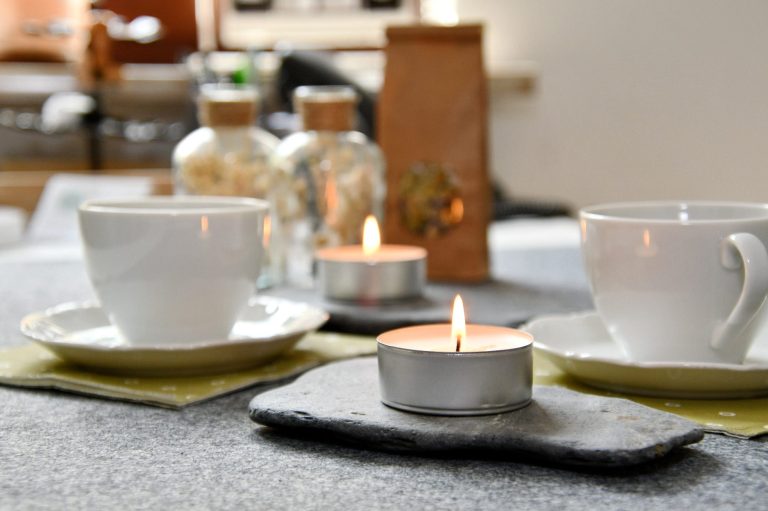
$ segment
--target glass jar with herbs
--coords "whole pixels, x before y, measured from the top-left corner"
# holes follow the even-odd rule
[[[340,86],[302,86],[294,91],[294,107],[301,120],[301,131],[288,136],[279,145],[274,154],[274,165],[285,178],[280,184],[282,188],[275,196],[275,207],[285,231],[286,252],[291,254],[286,260],[286,276],[294,284],[311,284],[313,256],[316,249],[324,247],[360,243],[362,226],[367,215],[372,214],[381,219],[385,194],[384,161],[378,146],[363,134],[354,130],[358,97],[353,88]]]

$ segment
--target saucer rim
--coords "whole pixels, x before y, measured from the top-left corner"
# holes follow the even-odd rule
[[[587,386],[615,393],[667,399],[722,400],[753,398],[762,398],[768,395],[768,366],[751,364],[746,366],[704,363],[689,364],[675,363],[636,363],[599,356],[579,356],[577,352],[556,349],[539,340],[538,345],[534,344],[536,354],[545,358],[566,375]],[[600,320],[595,311],[577,313],[541,315],[521,327],[536,336],[537,324],[553,321],[558,325],[550,327],[558,338],[569,335],[581,343],[598,337],[585,335],[579,331],[579,321],[584,324],[586,320]],[[608,332],[603,332],[603,343],[609,337]]]
[[[106,346],[71,340],[65,340],[61,337],[42,337],[36,332],[45,327],[40,325],[44,321],[49,321],[57,315],[65,312],[95,310],[103,312],[107,323],[98,326],[115,328],[98,302],[93,300],[64,302],[24,316],[20,323],[21,333],[30,339],[45,346],[72,348],[86,348],[93,351],[135,353],[140,351],[153,352],[174,352],[195,351],[213,348],[233,347],[252,344],[256,342],[272,342],[318,330],[330,317],[329,313],[320,307],[303,302],[264,295],[255,295],[249,299],[246,308],[267,304],[265,305],[281,304],[294,307],[300,307],[316,317],[306,325],[266,337],[239,337],[232,339],[217,339],[185,344],[124,344],[113,346]],[[243,320],[238,319],[237,324]]]
[[[619,366],[655,370],[683,369],[736,372],[768,371],[768,359],[763,363],[730,364],[726,363],[700,362],[683,362],[677,361],[659,362],[634,361],[627,359],[623,359],[580,353],[576,351],[564,351],[542,341],[536,340],[534,335],[534,348],[546,353],[569,360],[574,360],[604,363]],[[578,312],[565,314],[551,314],[541,315],[531,319],[522,326],[521,330],[533,334],[530,329],[541,323],[586,321],[592,318],[600,319],[599,314],[594,310],[587,310]],[[615,340],[609,336],[599,340],[617,346]]]

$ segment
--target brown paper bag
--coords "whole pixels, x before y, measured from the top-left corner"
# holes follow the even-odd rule
[[[490,217],[491,195],[487,167],[487,90],[482,55],[482,28],[479,24],[449,27],[421,26],[391,27],[387,29],[386,66],[384,83],[378,104],[377,138],[387,159],[387,196],[385,226],[385,240],[389,242],[423,246],[428,250],[428,277],[433,280],[480,281],[488,279],[487,225]]]

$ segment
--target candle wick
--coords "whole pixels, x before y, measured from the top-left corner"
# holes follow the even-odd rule
[[[456,352],[460,352],[461,351],[461,347],[462,335],[459,333],[457,333],[456,338]]]

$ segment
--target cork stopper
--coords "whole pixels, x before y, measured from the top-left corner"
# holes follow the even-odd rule
[[[301,86],[294,91],[294,110],[300,114],[303,131],[350,131],[354,129],[355,123],[355,111],[358,98],[354,90],[350,87],[338,86]]]
[[[239,126],[249,126],[254,124],[259,110],[259,95],[255,88],[242,86],[214,85],[210,86],[203,86],[198,97],[198,114],[199,120],[202,125],[214,127]]]

